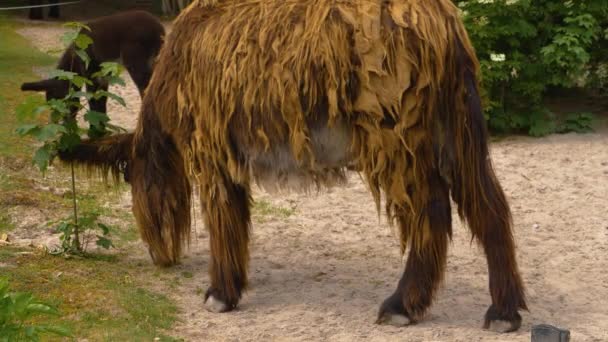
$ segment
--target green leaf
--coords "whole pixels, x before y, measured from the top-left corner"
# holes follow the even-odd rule
[[[99,213],[95,212],[85,212],[80,219],[79,224],[81,227],[89,229],[90,228],[94,227],[94,223],[95,223],[99,216]]]
[[[78,35],[79,34],[78,31],[68,31],[61,36],[60,40],[62,41],[63,45],[67,47],[67,46],[71,45]]]
[[[90,63],[90,58],[86,52],[87,51],[75,49],[75,52],[79,57],[85,64],[85,68],[88,68]]]
[[[90,85],[94,84],[88,79],[84,77],[77,75],[75,75],[72,80],[72,83],[78,87],[78,88],[82,88],[85,84]]]
[[[66,133],[67,131],[65,127],[61,125],[55,124],[48,124],[43,126],[38,130],[37,130],[35,135],[36,139],[43,142],[55,137],[59,133]]]
[[[104,236],[109,234],[110,230],[108,226],[102,223],[98,223],[98,227],[102,230]]]
[[[35,313],[39,313],[51,315],[59,315],[59,313],[56,308],[54,308],[48,305],[40,303],[30,303],[32,304],[28,304],[27,309],[30,312]]]
[[[43,112],[49,108],[48,106],[41,102],[40,98],[37,96],[28,96],[25,100],[17,106],[16,111],[16,116],[18,121],[30,120],[36,117]]]
[[[48,77],[52,79],[52,78],[56,78],[62,80],[72,80],[77,74],[78,73],[63,70],[59,69],[54,70],[50,71]]]
[[[114,100],[120,104],[124,107],[126,107],[126,103],[123,98],[116,94],[104,90],[100,90],[96,92],[95,93],[93,97],[97,99],[104,97],[110,98]]]
[[[111,240],[105,237],[98,235],[97,234],[97,238],[96,245],[101,247],[105,249],[109,249],[110,247],[114,247]]]
[[[114,62],[104,62],[100,64],[102,73],[105,77],[105,75],[114,76],[119,76],[123,70],[123,66],[121,64]]]
[[[69,101],[65,101],[60,99],[52,99],[48,101],[48,104],[51,110],[57,112],[61,114],[68,114],[70,113],[70,109],[68,106]]]
[[[69,337],[73,337],[72,333],[71,332],[67,327],[57,326],[40,326],[44,331],[45,332],[49,332],[60,336]]]
[[[62,25],[63,26],[67,28],[73,29],[77,32],[84,29],[90,32],[91,30],[89,26],[84,23],[78,22],[67,22]]]
[[[73,132],[65,134],[63,134],[59,140],[58,149],[62,151],[70,151],[81,142],[81,139],[79,135]]]
[[[106,113],[99,112],[95,111],[89,111],[84,115],[84,119],[92,125],[92,126],[97,127],[103,127],[105,123],[106,123],[111,120],[110,119]]]
[[[108,131],[106,127],[105,122],[103,118],[100,114],[106,114],[104,113],[92,112],[95,116],[99,116],[100,117],[95,119],[91,122],[90,123],[89,128],[87,131],[87,135],[92,139],[97,139],[107,135]],[[105,117],[107,118],[107,114]]]
[[[46,171],[52,157],[51,151],[51,147],[45,144],[45,145],[41,147],[35,152],[33,160],[34,162],[42,172]]]
[[[20,136],[31,135],[36,135],[40,129],[39,125],[33,124],[27,124],[25,125],[20,126],[15,130]]]
[[[79,49],[84,50],[90,45],[93,43],[93,40],[87,35],[83,33],[79,33],[77,37],[74,39],[74,43]]]
[[[110,76],[105,78],[108,80],[109,85],[117,85],[126,86],[125,80],[118,76]]]

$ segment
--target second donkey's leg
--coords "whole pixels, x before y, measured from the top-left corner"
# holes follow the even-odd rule
[[[60,14],[60,10],[58,5],[56,5],[60,2],[57,0],[49,0],[49,4],[55,4],[49,8],[49,12],[48,16],[52,18],[59,18]]]

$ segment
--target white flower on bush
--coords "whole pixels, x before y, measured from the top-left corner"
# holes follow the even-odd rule
[[[491,54],[490,57],[491,60],[495,62],[502,62],[506,60],[505,54]]]
[[[514,78],[517,78],[518,76],[518,70],[516,68],[512,68],[511,72],[511,76]]]

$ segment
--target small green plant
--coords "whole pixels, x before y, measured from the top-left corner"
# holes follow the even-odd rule
[[[96,210],[82,213],[77,226],[73,223],[73,216],[56,222],[50,222],[50,224],[57,224],[56,228],[57,232],[61,233],[60,237],[61,245],[50,253],[54,255],[66,255],[86,253],[90,244],[94,240],[96,245],[101,248],[108,249],[114,246],[109,236],[110,232],[110,226],[97,221],[100,215]],[[74,239],[75,234],[75,230],[79,230],[80,239],[78,241]]]
[[[93,84],[91,80],[74,72],[63,70],[53,70],[48,77],[69,83],[68,94],[63,98],[47,100],[42,104],[35,98],[31,97],[17,107],[16,114],[20,121],[30,120],[39,122],[45,118],[45,123],[31,123],[20,126],[16,131],[20,136],[32,136],[42,144],[34,153],[33,162],[44,173],[60,151],[69,151],[81,142],[81,136],[85,134],[92,138],[100,137],[113,132],[125,130],[109,123],[110,119],[107,114],[91,110],[89,103],[90,99],[110,98],[124,106],[126,105],[123,99],[117,95],[105,90],[98,90],[91,92],[82,88]],[[61,251],[72,253],[82,252],[85,245],[81,239],[81,233],[86,230],[97,229],[102,230],[102,235],[98,235],[97,244],[108,249],[112,244],[107,237],[108,227],[96,222],[98,214],[89,214],[79,218],[76,197],[76,191],[74,165],[71,164],[71,174],[73,213],[71,222],[65,221],[59,224],[58,229],[62,234],[62,244]],[[81,59],[87,69],[91,60],[86,51],[93,41],[84,31],[91,31],[85,24],[71,22],[64,25],[72,29],[61,38],[66,47],[73,44],[75,58]],[[124,86],[124,82],[120,77],[122,66],[116,63],[105,62],[100,64],[101,70],[91,75],[91,78],[104,79],[109,85],[120,84]],[[83,119],[88,123],[88,129],[83,129],[78,125],[77,113],[84,111]],[[87,101],[81,102],[82,97]]]
[[[52,334],[60,336],[71,337],[70,333],[65,327],[50,325],[39,325],[27,322],[37,315],[49,315],[58,316],[59,314],[56,308],[48,304],[40,302],[29,293],[17,292],[10,292],[8,279],[0,278],[0,342],[19,341],[39,341],[41,336],[45,334]]]

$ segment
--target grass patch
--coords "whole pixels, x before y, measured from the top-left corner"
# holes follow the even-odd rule
[[[79,258],[68,259],[46,255],[42,252],[8,247],[0,249],[0,261],[3,266],[2,272],[9,278],[12,288],[18,291],[31,292],[37,297],[58,307],[63,316],[56,318],[44,318],[45,322],[34,322],[40,324],[62,324],[68,327],[77,339],[87,339],[91,341],[153,341],[156,337],[171,340],[163,332],[171,328],[176,319],[177,308],[165,295],[149,291],[137,278],[137,273],[142,271],[142,267],[121,262],[118,256],[102,256],[83,259]],[[144,266],[144,272],[152,272],[152,266]]]
[[[15,227],[7,213],[6,213],[4,208],[0,207],[0,234],[9,232],[10,231],[14,229]]]
[[[28,156],[31,151],[31,146],[13,132],[17,124],[14,112],[14,108],[24,100],[26,94],[20,90],[20,86],[24,82],[38,79],[32,72],[32,66],[45,66],[52,65],[57,59],[35,49],[28,41],[14,31],[19,26],[0,15],[0,61],[0,83],[2,87],[0,94],[0,156]],[[41,103],[44,98],[40,95],[35,95]]]
[[[275,206],[269,202],[264,200],[255,201],[253,205],[252,212],[254,216],[259,216],[287,218],[295,213],[295,209],[282,207],[280,206]]]

